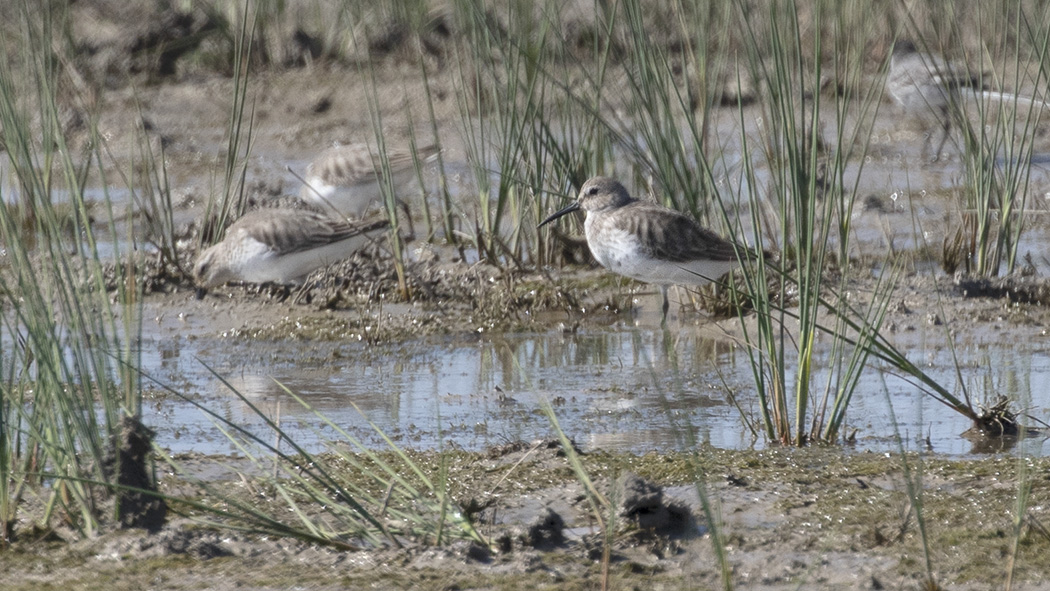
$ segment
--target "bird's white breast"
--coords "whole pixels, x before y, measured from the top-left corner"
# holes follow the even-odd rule
[[[735,260],[723,261],[704,259],[689,261],[674,261],[664,260],[653,256],[654,248],[645,248],[638,235],[608,219],[598,223],[596,215],[589,214],[584,223],[588,244],[596,260],[607,269],[622,275],[646,282],[661,285],[703,285],[724,275],[738,266]]]

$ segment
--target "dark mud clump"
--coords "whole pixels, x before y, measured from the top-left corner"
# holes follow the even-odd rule
[[[1023,437],[1038,437],[1042,435],[1039,430],[1026,427],[1020,423],[1018,414],[1011,410],[1009,398],[1000,395],[991,406],[971,410],[973,426],[960,435],[970,441],[973,445],[971,453],[978,454],[993,454],[1006,452],[1014,448]]]
[[[177,64],[180,58],[197,50],[202,41],[212,32],[217,32],[218,23],[203,11],[184,11],[172,6],[156,7],[143,3],[130,6],[124,2],[96,0],[75,3],[73,34],[82,70],[91,74],[93,78],[115,88],[125,85],[129,75],[143,74],[150,79],[168,77],[177,73]]]
[[[180,524],[147,534],[128,538],[117,538],[107,545],[108,550],[127,556],[143,559],[177,556],[186,556],[201,561],[246,553],[239,549],[238,545],[247,545],[251,542],[238,536],[222,532],[187,526],[190,524]]]
[[[152,531],[159,531],[165,524],[168,508],[164,499],[157,495],[157,487],[150,470],[150,457],[154,432],[146,427],[135,417],[123,417],[119,432],[113,435],[109,455],[103,463],[103,470],[109,481],[116,485],[113,500],[115,504],[115,513],[121,526],[127,528],[142,528]]]
[[[632,472],[625,472],[617,480],[613,490],[617,500],[617,513],[630,524],[638,528],[641,532],[653,535],[674,535],[686,532],[693,523],[693,519],[690,510],[683,505],[665,500],[663,487],[644,479]]]
[[[1035,304],[1043,306],[1050,306],[1050,282],[1044,278],[1017,276],[1011,276],[991,278],[981,277],[960,276],[955,279],[956,290],[964,297],[975,298],[1008,299],[1011,303],[1028,304]]]

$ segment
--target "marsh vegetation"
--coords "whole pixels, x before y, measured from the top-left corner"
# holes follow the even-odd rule
[[[1049,168],[1045,95],[1050,70],[1050,14],[1037,2],[882,4],[822,1],[418,2],[94,2],[4,4],[0,104],[4,161],[0,171],[0,542],[5,581],[68,586],[87,570],[126,586],[209,586],[227,574],[249,586],[353,587],[380,564],[414,566],[409,575],[387,567],[375,585],[445,588],[532,586],[796,587],[985,585],[1038,586],[1050,573],[1045,459],[1047,287]],[[393,181],[381,186],[388,239],[293,286],[228,285],[196,300],[192,261],[246,211],[262,207],[309,207],[297,197],[306,163],[332,143],[368,142],[389,172],[388,151],[438,145],[437,159],[413,167],[422,195],[397,195]],[[618,178],[632,191],[689,214],[735,243],[778,255],[746,261],[725,285],[675,298],[670,327],[660,327],[653,288],[595,270],[578,221],[536,228],[597,173]],[[982,86],[1033,99],[960,98],[941,159],[928,163],[923,144],[941,128],[895,110],[883,92],[892,46],[900,39],[974,67]],[[332,386],[316,397],[289,384],[298,374],[350,366],[390,376],[431,351],[448,351],[474,339],[479,363],[448,362],[460,375],[478,368],[472,392],[430,391],[428,424],[388,422],[364,402],[403,393],[380,378],[369,399]],[[938,457],[924,412],[961,417],[989,456]],[[729,411],[735,450],[711,446],[697,410],[715,404]],[[659,436],[621,446],[587,423],[608,416],[638,432],[659,416]],[[210,434],[185,441],[159,408],[193,407]],[[292,566],[297,551],[337,570],[344,579]],[[138,566],[124,574],[85,555],[123,555]],[[591,382],[584,385],[539,370],[562,365]],[[445,421],[457,395],[474,414]],[[246,376],[266,379],[266,401],[255,397]],[[256,544],[275,559],[263,569],[250,551]],[[411,202],[413,241],[397,198]],[[222,386],[221,402],[191,374]],[[183,570],[207,567],[179,584]]]

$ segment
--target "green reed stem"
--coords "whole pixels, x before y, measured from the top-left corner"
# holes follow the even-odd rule
[[[21,15],[25,22],[23,64],[17,73],[6,62],[0,66],[0,116],[12,171],[19,183],[21,208],[0,205],[0,239],[9,254],[0,293],[8,305],[2,319],[3,329],[16,345],[9,350],[11,374],[3,378],[3,404],[17,415],[5,413],[4,424],[18,426],[20,449],[8,451],[33,461],[37,471],[55,477],[46,496],[43,523],[47,524],[57,511],[87,536],[97,531],[102,509],[97,483],[110,483],[113,474],[102,469],[112,437],[117,433],[121,415],[137,415],[141,409],[141,386],[136,373],[127,369],[140,360],[135,345],[141,332],[141,282],[137,282],[133,263],[118,263],[108,280],[95,232],[119,237],[108,192],[102,202],[106,219],[95,222],[83,189],[88,170],[94,164],[105,183],[102,146],[92,114],[90,133],[94,140],[76,162],[59,123],[57,98],[63,63],[56,54],[66,50],[54,36],[54,23],[65,22],[66,15],[49,6],[23,7]],[[20,104],[35,104],[36,116],[22,109]],[[6,497],[9,515],[16,495]]]

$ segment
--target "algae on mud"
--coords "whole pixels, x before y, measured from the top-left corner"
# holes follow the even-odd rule
[[[73,114],[42,113],[43,127],[59,126],[74,150],[91,151],[99,138],[107,141],[106,154],[97,154],[98,167],[86,166],[82,175],[93,182],[136,168],[145,145],[157,151],[185,199],[175,199],[175,216],[182,220],[171,244],[189,245],[200,240],[202,205],[214,191],[219,159],[211,157],[224,145],[230,106],[226,99],[246,88],[255,102],[252,159],[245,158],[244,170],[249,178],[241,196],[252,204],[279,202],[294,182],[282,171],[302,160],[302,154],[334,140],[361,140],[361,131],[373,129],[368,92],[386,98],[396,113],[384,113],[387,133],[399,139],[421,132],[405,113],[421,113],[420,103],[425,96],[433,116],[433,130],[447,139],[449,129],[470,129],[459,120],[497,115],[502,104],[517,104],[518,97],[500,101],[500,93],[510,89],[518,71],[490,72],[483,65],[511,63],[506,60],[478,60],[477,67],[457,79],[450,45],[456,41],[455,26],[464,24],[447,13],[379,29],[388,33],[371,44],[336,42],[332,39],[383,21],[383,5],[360,22],[344,28],[329,26],[361,13],[355,5],[325,22],[326,42],[299,27],[300,13],[274,6],[276,26],[262,26],[256,52],[236,64],[266,68],[243,87],[223,76],[229,73],[229,41],[237,37],[238,7],[229,3],[227,12],[195,13],[192,18],[180,18],[178,7],[151,7],[162,14],[131,23],[127,12],[98,1],[71,3],[75,15],[67,35],[44,47],[46,54],[65,55],[60,83],[68,90],[55,99],[67,99]],[[456,202],[446,217],[448,249],[460,251],[457,259],[440,253],[457,268],[447,275],[448,265],[429,259],[407,278],[414,301],[391,303],[401,287],[388,261],[365,267],[360,260],[322,277],[301,293],[305,302],[279,302],[270,296],[291,297],[287,290],[229,288],[226,299],[206,302],[212,309],[189,305],[176,260],[145,276],[143,288],[146,324],[145,355],[159,358],[155,367],[173,372],[174,381],[183,380],[177,360],[183,351],[200,352],[187,344],[207,341],[205,351],[214,354],[248,342],[249,355],[268,368],[264,380],[283,368],[308,360],[314,366],[364,361],[371,357],[360,349],[335,347],[328,356],[308,349],[301,343],[360,341],[369,347],[388,342],[407,350],[417,343],[404,341],[422,334],[452,335],[456,339],[481,332],[558,330],[568,334],[619,330],[619,338],[666,343],[703,329],[726,339],[711,348],[717,354],[738,344],[739,328],[732,323],[710,325],[690,311],[682,314],[677,334],[651,331],[652,298],[636,295],[637,286],[606,278],[578,280],[574,269],[555,274],[529,275],[528,258],[502,241],[501,232],[516,237],[520,221],[536,214],[526,207],[500,220],[478,215],[471,219],[471,207],[488,207],[487,195],[467,180],[437,186],[441,200],[483,194],[481,201]],[[769,450],[758,452],[721,452],[703,449],[703,456],[736,458],[737,468],[727,473],[725,484],[718,478],[706,478],[722,504],[730,555],[734,561],[734,576],[743,583],[772,588],[797,588],[802,582],[831,587],[869,583],[873,587],[906,585],[924,577],[910,504],[915,502],[901,488],[900,457],[867,459],[866,454],[847,455],[837,460],[806,455],[817,451]],[[230,536],[234,559],[218,557],[223,551],[211,532],[183,533],[180,523],[164,536],[147,539],[134,533],[108,533],[102,538],[57,547],[25,540],[8,550],[13,557],[26,550],[53,550],[54,556],[20,555],[27,561],[2,562],[6,580],[25,581],[27,585],[91,585],[84,573],[129,587],[160,586],[205,586],[228,576],[252,586],[288,586],[306,583],[322,588],[373,582],[377,568],[391,588],[407,586],[448,586],[451,578],[456,586],[588,586],[601,574],[594,560],[594,542],[585,540],[552,554],[515,549],[506,560],[460,546],[449,549],[414,548],[402,553],[337,554],[280,540]],[[1043,341],[1048,320],[1044,307],[1027,302],[1016,307],[999,299],[963,300],[950,294],[941,278],[917,265],[899,295],[902,301],[887,320],[898,343],[928,354],[932,337],[943,333],[960,342],[970,354],[962,378],[979,393],[998,393],[1002,382],[1024,395],[1033,389],[1025,377],[1045,375]],[[984,475],[959,483],[932,470],[925,499],[936,569],[943,581],[982,586],[993,584],[1006,567],[994,563],[996,550],[1019,561],[1018,577],[1037,585],[1045,578],[1046,539],[1035,524],[1045,522],[1043,488],[1033,486],[1033,502],[1013,522],[1034,524],[1013,532],[1007,527],[1010,495],[1020,499],[1026,481],[1003,484]],[[961,171],[959,163],[949,161],[940,172],[908,169],[914,151],[892,117],[885,117],[871,133],[875,139],[865,189],[892,206],[862,210],[849,222],[858,234],[853,248],[864,252],[841,264],[861,277],[848,287],[861,298],[871,285],[864,280],[882,261],[872,265],[871,252],[915,250],[918,261],[932,260],[930,246],[950,234],[962,213],[956,199],[961,190],[952,184]],[[720,574],[707,568],[713,562],[709,539],[662,539],[641,543],[626,534],[619,539],[613,581],[627,585],[681,587],[684,580],[716,586]],[[565,46],[534,47],[539,55],[552,48],[556,59],[548,63],[563,67],[571,84],[586,87],[594,58],[609,59],[614,68],[609,78],[614,94],[630,85],[631,80],[614,69],[633,54],[625,51],[632,39],[622,30],[604,31],[596,19],[575,19],[576,13],[567,13],[557,29],[571,41]],[[590,166],[605,166],[644,186],[656,158],[642,150],[625,150],[631,160],[613,158],[608,139],[586,146],[576,146],[570,133],[567,141],[546,144],[552,153],[557,143],[571,146],[559,154],[573,156],[557,163],[562,176],[552,180],[525,167],[507,173],[518,185],[510,187],[540,203],[561,191]],[[596,422],[611,415],[623,423],[640,424],[634,416],[658,413],[651,407],[640,410],[632,403],[645,396],[649,388],[673,392],[677,397],[670,406],[671,415],[708,404],[709,396],[666,387],[679,376],[668,377],[663,367],[655,386],[636,381],[625,385],[619,375],[607,378],[614,407],[598,405],[588,418]],[[714,104],[691,96],[688,106],[690,117],[704,108],[702,137],[720,137],[721,148],[733,155],[741,152],[736,139],[754,131],[735,124],[735,118],[759,120],[765,112],[756,106],[740,109],[742,101],[719,113]],[[649,468],[667,464],[668,474],[659,475],[664,484],[694,483],[697,475],[666,450],[683,432],[673,432],[662,439],[644,442],[666,453],[642,456],[624,456],[623,463]],[[458,392],[430,392],[434,399],[480,397],[492,401],[492,409],[515,407],[507,415],[520,426],[536,407],[514,400],[514,393],[484,382]],[[478,180],[490,180],[489,162],[472,151],[471,140],[448,141],[447,179],[468,178],[472,165],[481,170]],[[411,446],[421,436],[445,439],[450,432],[471,440],[507,438],[507,432],[488,432],[489,425],[461,421],[451,429],[446,425],[409,431],[399,441]],[[642,358],[660,347],[604,350],[585,360],[594,366],[585,378],[611,374],[625,351]],[[672,85],[696,73],[687,61],[688,36],[660,38],[674,63]],[[552,486],[552,496],[575,501],[577,494],[566,466],[532,468]],[[1024,246],[1035,252],[1034,261],[1046,256],[1047,224],[1039,215],[1027,225]],[[646,105],[613,94],[611,107],[618,118],[625,111],[641,120]],[[476,261],[477,253],[463,254],[464,243],[485,243],[485,252],[507,268],[494,270]],[[483,32],[505,40],[506,29],[500,25],[502,10],[484,14]],[[694,29],[727,37],[714,40],[720,48],[740,43],[728,34],[741,31],[735,27],[713,26]],[[253,488],[234,482],[231,491],[242,485],[245,499],[262,504],[271,500],[264,482]],[[872,19],[870,33],[874,50],[897,32],[885,30],[888,24]],[[923,413],[931,412],[919,404],[906,410],[916,411],[917,428],[903,436],[909,449],[924,430]],[[458,469],[457,462],[484,463],[482,458],[451,453],[436,463]],[[599,390],[581,387],[574,393],[555,393],[554,399],[601,398]],[[372,80],[382,86],[378,91],[363,84],[360,64],[375,59]],[[651,16],[663,24],[702,14],[677,15],[673,11],[655,10]],[[1046,470],[1044,460],[1033,460],[1029,484],[1043,483]],[[116,226],[115,239],[131,234],[138,220],[133,214]],[[759,170],[751,185],[775,178],[776,161]],[[591,464],[590,469],[606,482],[622,471]],[[501,163],[521,165],[516,153],[504,149],[493,158]],[[828,475],[821,467],[849,464],[864,457],[860,468],[842,468],[840,473]],[[695,185],[693,175],[678,177],[663,172],[655,182],[686,180],[685,185]],[[75,100],[85,80],[100,85],[86,90],[90,101]],[[169,400],[160,397],[149,402],[162,418]],[[898,442],[886,431],[875,444],[890,448]],[[973,463],[1004,470],[1001,457]],[[310,571],[300,567],[304,558],[327,568]],[[72,39],[79,51],[61,54],[62,43]],[[455,478],[485,488],[485,482],[458,473]],[[65,568],[52,575],[38,574],[54,562]],[[943,365],[944,349],[933,347],[932,361]],[[694,155],[680,151],[673,163],[692,162]],[[1001,349],[1003,342],[1031,342],[1028,347]],[[38,533],[26,520],[20,530],[28,537]],[[24,52],[14,45],[7,54],[13,62]],[[415,68],[427,67],[431,80],[421,80]],[[975,15],[966,13],[953,23],[970,24]],[[923,462],[925,477],[941,460]],[[1020,554],[1004,548],[1012,539],[1020,544]],[[698,355],[685,361],[707,363],[711,356]],[[972,47],[975,39],[959,34],[960,43]],[[499,510],[516,502],[512,496],[492,509]],[[1032,186],[1038,186],[1047,176],[1038,170]],[[597,440],[591,447],[614,446],[615,442]],[[138,569],[122,575],[126,562],[132,562]],[[727,173],[723,181],[735,191],[733,176]],[[397,565],[415,566],[408,574],[398,572]],[[609,32],[607,54],[598,49]],[[948,551],[957,543],[965,550],[957,555]],[[338,580],[331,580],[330,571],[343,569]],[[745,429],[736,423],[730,428],[739,436]],[[690,92],[712,90],[683,84]],[[1034,400],[1037,414],[1045,405],[1042,399]],[[165,43],[175,41],[174,51],[165,52]],[[100,108],[100,112],[84,112],[84,105]],[[1018,358],[1016,366],[1003,360],[1011,355]],[[517,359],[499,358],[512,368]],[[470,49],[490,47],[484,43],[472,43]],[[111,273],[109,280],[124,278],[123,273]],[[3,43],[14,44],[18,36],[11,35]],[[535,62],[528,60],[528,70],[536,73]],[[188,56],[183,52],[196,48],[203,51]],[[471,10],[457,16],[482,16]],[[456,104],[462,98],[473,99],[468,105]],[[848,172],[840,181],[844,184],[852,182]],[[986,356],[995,362],[983,362],[990,347],[998,347]],[[116,261],[122,272],[129,261]],[[718,473],[718,466],[708,468],[706,474]],[[150,558],[149,551],[160,552],[160,558]],[[143,4],[137,14],[152,10]],[[878,79],[864,73],[864,82]],[[120,205],[127,205],[135,199],[129,196]],[[991,19],[1012,17],[993,13]],[[303,69],[283,69],[290,63]],[[629,140],[635,135],[626,133],[620,140]],[[435,207],[445,206],[444,201],[434,200]],[[547,260],[541,250],[535,260]],[[143,84],[126,84],[129,77]],[[935,13],[929,20],[942,24]],[[948,460],[947,465],[969,465]],[[984,521],[971,516],[993,516]],[[683,472],[682,480],[669,475]],[[421,41],[420,48],[406,41]],[[858,48],[848,45],[855,57]],[[523,486],[515,480],[506,485]],[[660,128],[679,133],[678,128]],[[716,71],[708,79],[718,80]]]
[[[220,535],[178,519],[157,536],[131,529],[73,543],[26,539],[7,552],[0,573],[12,590],[60,587],[73,591],[92,589],[104,581],[108,588],[131,589],[139,585],[183,588],[299,586],[326,590],[366,584],[375,589],[399,589],[407,586],[475,588],[591,588],[601,571],[586,534],[572,533],[566,542],[552,549],[535,550],[517,540],[524,530],[514,507],[555,506],[570,531],[590,532],[595,525],[587,508],[576,501],[582,491],[556,446],[522,444],[479,452],[411,453],[431,477],[447,468],[450,495],[458,504],[488,506],[474,516],[479,527],[491,540],[507,534],[514,540],[507,551],[493,553],[458,543],[442,549],[410,543],[402,550],[381,549],[344,553],[278,539],[228,532]],[[601,489],[608,490],[619,475],[630,470],[663,487],[664,495],[696,510],[695,481],[699,472],[717,503],[735,580],[756,589],[834,588],[865,586],[908,587],[922,578],[920,540],[898,456],[877,453],[844,453],[840,449],[814,447],[753,452],[703,448],[694,453],[634,454],[591,453],[583,456],[584,465]],[[1003,579],[1002,553],[1012,527],[1019,465],[1016,459],[943,460],[911,454],[908,460],[922,466],[924,516],[935,553],[934,563],[940,583],[958,589],[985,588]],[[642,586],[672,589],[719,584],[710,541],[703,532],[652,536],[621,523],[612,550],[612,581],[617,587]],[[1033,476],[1031,506],[1022,520],[1033,524],[1023,528],[1015,580],[1037,590],[1050,576],[1050,541],[1035,524],[1050,522],[1049,459],[1030,459],[1023,468]],[[279,510],[280,501],[265,494],[265,480],[229,481],[224,488],[244,500]],[[181,496],[189,493],[184,482],[165,478],[161,487],[175,486]],[[184,462],[206,465],[221,459],[201,456]],[[349,471],[340,478],[360,478]]]

